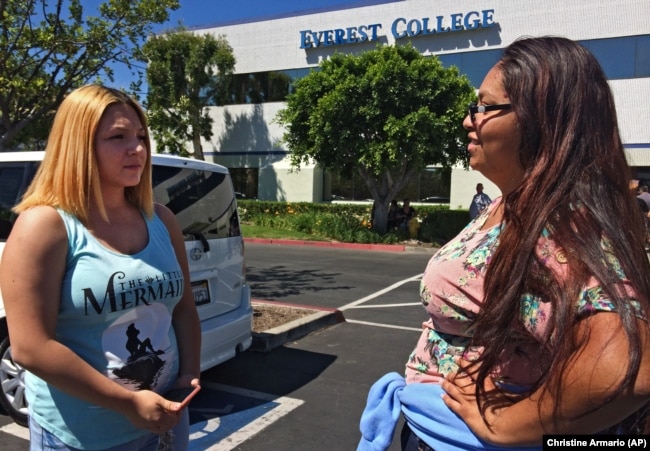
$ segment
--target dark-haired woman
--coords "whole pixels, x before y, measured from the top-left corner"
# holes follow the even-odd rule
[[[361,423],[363,437],[359,449],[384,447],[385,432],[379,433],[376,424],[385,430],[400,411],[404,414],[403,449],[475,449],[541,447],[543,434],[592,434],[603,432],[642,433],[650,394],[650,331],[647,320],[650,288],[650,266],[644,250],[644,230],[638,218],[638,208],[628,189],[630,174],[619,133],[613,98],[603,71],[592,54],[582,46],[565,38],[544,37],[518,40],[506,48],[500,61],[488,72],[480,88],[478,102],[470,106],[463,124],[468,131],[470,165],[499,187],[502,195],[430,260],[421,283],[421,299],[430,318],[406,366],[405,379],[393,372],[373,385]]]

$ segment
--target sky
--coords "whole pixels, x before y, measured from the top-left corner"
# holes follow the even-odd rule
[[[340,9],[386,3],[398,0],[179,0],[180,8],[171,12],[169,21],[164,24],[154,27],[154,32],[158,32],[175,27],[181,24],[189,29],[196,28],[201,28],[259,20],[267,20],[272,18],[324,11],[334,8]],[[128,89],[130,82],[134,81],[137,77],[124,68],[115,66],[114,87]],[[82,3],[91,8],[107,0],[82,0]]]
[[[179,0],[181,7],[176,11],[172,12],[170,23],[175,26],[181,19],[186,27],[209,26],[240,21],[267,19],[281,15],[288,15],[325,10],[332,8],[362,6],[385,3],[389,0]]]

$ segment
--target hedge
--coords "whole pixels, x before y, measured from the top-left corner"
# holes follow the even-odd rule
[[[407,238],[403,235],[391,233],[382,236],[371,230],[371,203],[361,204],[290,202],[264,201],[242,199],[238,201],[238,209],[241,222],[262,226],[317,234],[341,241],[371,243],[391,243],[401,241]],[[418,241],[442,245],[460,232],[470,220],[468,210],[450,210],[447,205],[416,205],[415,208],[421,221],[418,237]]]

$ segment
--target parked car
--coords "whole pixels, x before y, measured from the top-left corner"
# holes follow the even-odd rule
[[[430,196],[432,197],[427,197],[419,200],[418,202],[423,203],[447,203],[447,205],[450,201],[450,197],[434,196]]]
[[[235,194],[227,168],[211,163],[173,156],[154,154],[152,158],[154,199],[165,205],[176,215],[185,236],[185,244],[189,264],[191,284],[201,323],[202,336],[201,367],[203,371],[227,360],[250,347],[252,343],[252,312],[250,287],[246,284],[244,246],[240,230]],[[11,209],[19,200],[35,174],[45,152],[0,152],[0,256],[16,216]],[[27,425],[27,407],[24,395],[24,370],[13,362],[4,309],[0,292],[0,404],[18,424]]]

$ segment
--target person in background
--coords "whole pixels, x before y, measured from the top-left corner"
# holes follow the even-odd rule
[[[476,186],[476,194],[474,195],[470,204],[469,211],[470,217],[472,220],[477,218],[487,207],[491,202],[491,200],[489,196],[483,192],[484,189],[483,184],[479,183]]]
[[[650,211],[650,207],[648,205],[639,194],[641,192],[638,180],[632,179],[629,183],[629,187],[631,195],[635,197],[638,206],[641,213],[641,217],[644,224],[646,223],[648,212]]]
[[[648,187],[645,185],[639,185],[638,188],[638,197],[644,201],[650,210],[650,194],[648,191]]]
[[[398,216],[400,209],[397,200],[392,200],[390,203],[388,212],[387,217],[387,229],[389,232],[397,230],[398,225]]]
[[[650,250],[650,193],[648,193],[648,188],[644,185],[639,185],[639,181],[634,179],[630,181],[630,189],[635,197],[636,195],[637,202],[641,211],[641,216],[646,232],[646,238],[645,245],[646,251]]]
[[[522,38],[510,44],[480,85],[477,104],[471,104],[463,124],[468,133],[469,164],[500,188],[502,196],[431,258],[421,279],[420,296],[429,319],[423,323],[421,336],[406,363],[405,377],[391,372],[372,385],[361,421],[359,450],[388,448],[401,412],[405,419],[401,437],[403,450],[458,449],[541,449],[543,434],[648,433],[647,415],[650,398],[650,331],[649,324],[650,263],[643,248],[644,230],[636,201],[627,188],[631,173],[619,133],[613,96],[602,68],[594,56],[580,44],[562,37]]]
[[[407,231],[409,230],[409,221],[417,216],[416,210],[410,206],[410,199],[405,198],[402,205],[397,214],[397,220],[398,226],[400,230]]]
[[[43,161],[34,179],[15,211],[20,214],[6,243],[0,266],[0,281],[14,360],[27,370],[26,379],[31,449],[118,449],[122,451],[166,449],[187,450],[189,438],[189,417],[186,409],[163,396],[170,388],[198,386],[200,374],[200,325],[191,289],[183,235],[172,211],[154,202],[151,181],[151,150],[145,114],[136,102],[120,91],[98,85],[86,85],[67,95],[55,116]]]

